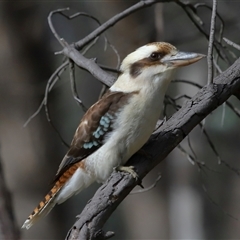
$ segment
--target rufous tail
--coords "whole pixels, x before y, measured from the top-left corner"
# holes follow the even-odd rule
[[[41,218],[47,215],[52,209],[56,204],[55,199],[57,194],[61,188],[62,187],[57,187],[56,184],[55,185],[45,197],[44,200],[39,203],[39,204],[29,216],[25,222],[24,223],[22,227],[23,228],[29,229],[33,224]]]
[[[23,228],[29,229],[33,224],[41,218],[47,215],[52,209],[55,205],[59,203],[57,200],[57,197],[60,192],[60,191],[66,183],[72,176],[75,172],[79,165],[75,164],[61,175],[59,179],[57,180],[52,188],[49,192],[45,197],[44,200],[39,203],[39,204],[29,216],[25,222],[24,223],[22,227]]]

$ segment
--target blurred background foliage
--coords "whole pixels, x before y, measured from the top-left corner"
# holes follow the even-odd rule
[[[43,110],[23,129],[24,123],[37,109],[43,97],[46,84],[52,73],[62,63],[62,56],[54,56],[54,52],[62,50],[48,27],[47,18],[50,11],[60,8],[70,7],[69,15],[76,12],[86,12],[97,18],[102,23],[138,1],[78,1],[0,1],[0,137],[1,151],[7,184],[12,194],[14,210],[18,226],[20,226],[49,189],[52,180],[59,164],[67,149],[47,121]],[[155,169],[144,179],[143,185],[147,187],[155,181],[160,171],[163,177],[155,188],[145,193],[129,195],[110,218],[104,229],[116,231],[116,239],[240,239],[240,233],[240,209],[240,180],[238,175],[221,164],[207,142],[202,130],[198,126],[190,135],[191,142],[199,161],[203,161],[209,167],[199,171],[197,166],[190,163],[185,155],[176,149]],[[119,52],[121,60],[130,52],[140,46],[152,41],[168,41],[182,50],[207,53],[207,41],[198,31],[182,9],[174,3],[166,3],[152,6],[128,16],[105,33],[109,40]],[[54,209],[45,219],[39,222],[28,231],[22,231],[22,239],[64,239],[75,218],[100,185],[94,184],[93,186]],[[206,118],[205,128],[214,143],[221,158],[235,168],[240,168],[240,151],[239,147],[240,137],[240,120],[230,109],[221,107]],[[69,144],[83,113],[72,97],[68,71],[66,70],[49,96],[49,104],[51,119]],[[89,18],[81,17],[69,21],[58,14],[53,22],[60,36],[70,43],[81,39],[96,28],[97,24]],[[240,1],[218,0],[218,11],[224,20],[225,24],[224,36],[239,44],[239,19]],[[76,76],[79,95],[87,107],[91,106],[98,98],[102,85],[89,74],[76,68]],[[206,84],[207,78],[206,60],[199,63],[180,69],[174,78],[191,80],[202,85]],[[87,54],[87,58],[96,58],[99,63],[113,67],[117,66],[117,56],[109,46],[105,52],[103,37]],[[174,96],[185,94],[192,96],[197,92],[197,88],[186,84],[172,83],[168,94]],[[199,12],[208,30],[212,11],[202,8]],[[233,98],[229,100],[240,109],[239,102]],[[186,140],[180,145],[190,152]],[[211,0],[199,1],[193,1],[212,5]],[[168,107],[168,114],[174,112],[173,108]]]

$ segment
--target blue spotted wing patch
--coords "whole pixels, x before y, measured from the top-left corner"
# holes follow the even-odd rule
[[[92,134],[91,141],[88,141],[84,143],[82,147],[85,149],[90,149],[96,147],[98,147],[102,145],[102,142],[105,136],[108,132],[111,132],[112,128],[111,129],[112,119],[113,121],[115,117],[112,115],[108,113],[107,113],[103,116],[102,116],[99,122],[99,126],[97,128]]]
[[[118,92],[114,92],[108,91],[101,99],[88,110],[82,119],[79,126],[76,131],[69,150],[62,161],[56,174],[55,181],[70,167],[74,164],[84,159],[95,151],[103,145],[108,135],[112,130],[113,124],[116,119],[118,112],[122,109],[125,104],[127,104],[132,95],[139,93],[137,92],[128,93]]]

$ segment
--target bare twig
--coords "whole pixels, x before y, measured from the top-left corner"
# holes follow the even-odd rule
[[[48,17],[48,22],[51,30],[56,38],[64,48],[64,50],[59,52],[58,53],[58,54],[63,53],[69,58],[76,63],[79,67],[89,71],[92,75],[96,77],[99,76],[99,80],[103,82],[106,85],[110,86],[114,82],[115,78],[102,71],[101,70],[95,62],[84,57],[82,56],[95,44],[99,37],[98,35],[94,38],[90,39],[92,40],[87,43],[89,43],[83,51],[84,52],[80,53],[74,48],[77,48],[75,44],[70,45],[62,38],[58,35],[52,23],[52,16],[57,13],[67,18],[68,19],[72,19],[81,16],[89,17],[95,21],[101,26],[101,25],[100,21],[96,18],[86,13],[82,12],[78,12],[74,14],[69,16],[64,13],[63,11],[69,10],[69,8],[64,8],[66,9],[58,9],[54,11],[50,12],[49,16]],[[110,43],[106,37],[105,38],[105,42],[111,46],[117,57],[117,65],[119,66],[120,62],[120,58],[118,53],[114,46]],[[98,74],[94,73],[98,71]]]
[[[93,41],[89,43],[81,53],[84,55],[95,45],[99,38],[100,37],[96,37]]]
[[[224,21],[220,14],[216,11],[216,16],[217,16],[221,23],[219,34],[219,42],[223,41],[222,40],[222,38],[224,30],[224,25],[225,27]],[[197,11],[198,8],[203,7],[209,9],[212,13],[212,9],[213,10],[211,6],[210,6],[205,3],[196,3],[195,5],[194,3],[194,7]],[[204,25],[203,21],[202,24],[203,25]]]
[[[195,156],[193,156],[190,154],[179,144],[177,147],[186,157],[191,164],[194,165],[195,165],[196,161],[194,157]]]
[[[237,44],[233,42],[227,38],[224,37],[223,40],[229,45],[240,51],[240,45]]]
[[[191,151],[195,159],[197,160],[197,156],[192,146],[190,138],[190,133],[187,137],[187,140],[189,148]]]
[[[44,102],[45,115],[46,113],[47,120],[58,136],[63,144],[68,148],[71,146],[63,139],[63,138],[61,134],[55,126],[51,119],[50,114],[48,108],[48,102],[46,102],[45,104]]]
[[[210,137],[205,128],[203,128],[203,124],[201,123],[199,123],[200,128],[201,126],[202,131],[206,138],[209,145],[216,156],[218,160],[218,164],[221,164],[222,162],[223,161],[218,153],[218,152],[215,147],[215,146],[212,141]]]
[[[221,121],[221,125],[223,128],[225,118],[226,110],[226,102],[224,102],[222,106],[222,114]]]
[[[108,86],[111,86],[115,80],[115,77],[112,75],[107,73],[98,66],[94,60],[95,59],[89,59],[85,57],[77,50],[72,46],[66,44],[65,48],[63,50],[64,55],[71,59],[81,68],[91,73],[93,76],[94,77],[99,80],[104,84]]]
[[[66,61],[62,63],[55,71],[51,76],[48,81],[46,86],[45,91],[44,102],[46,102],[48,94],[49,94],[54,86],[60,78],[61,74],[64,72],[68,65],[68,61]]]
[[[135,191],[133,191],[129,194],[135,194],[144,193],[149,191],[156,187],[157,183],[159,182],[161,178],[161,174],[159,173],[157,178],[155,180],[153,184],[146,188],[137,190]]]
[[[204,26],[204,22],[202,20],[197,14],[197,8],[201,6],[201,7],[204,6],[210,9],[211,9],[210,7],[203,3],[204,4],[196,4],[194,5],[190,3],[186,3],[179,1],[175,2],[183,9],[196,27],[205,37],[208,41],[209,40],[209,36],[208,32],[206,32],[203,26]],[[216,51],[221,58],[229,64],[231,63],[231,62],[229,58],[226,54],[225,51],[230,52],[226,49],[225,49],[221,42],[216,40],[214,42],[213,40],[213,45]],[[216,13],[219,18],[223,24],[223,22],[221,16]]]
[[[144,1],[139,1],[139,2],[120,13],[116,15],[103,24],[98,28],[87,36],[74,44],[75,48],[79,50],[83,48],[82,47],[86,45],[90,42],[96,37],[108,29],[113,26],[122,19],[139,10],[150,6],[159,2],[177,2],[177,0],[142,0]]]
[[[240,110],[235,107],[228,101],[226,102],[228,107],[240,118]]]
[[[208,84],[212,83],[213,81],[213,46],[214,38],[216,17],[217,5],[217,0],[213,0],[213,4],[212,13],[211,22],[209,38],[208,51],[207,59],[208,65]]]
[[[73,95],[74,98],[79,105],[85,113],[87,110],[87,109],[79,97],[78,93],[77,92],[76,84],[75,79],[75,75],[74,64],[72,60],[69,60],[70,74],[70,80],[71,88]]]
[[[36,117],[40,112],[42,108],[44,105],[44,99],[43,99],[37,110],[27,119],[23,126],[24,129],[29,123],[30,123],[32,119]]]
[[[57,13],[61,15],[70,20],[71,20],[77,17],[82,16],[87,17],[92,19],[100,26],[101,26],[101,22],[95,17],[87,13],[83,12],[78,12],[74,14],[69,16],[63,12],[70,9],[68,8],[64,9],[60,9],[50,12],[48,19],[48,21],[50,28],[54,35],[63,47],[64,46],[66,45],[63,43],[63,39],[58,35],[52,23],[52,16]],[[120,57],[116,48],[112,45],[108,39],[104,36],[105,44],[104,50],[105,48],[105,51],[108,44],[112,50],[113,50],[117,57],[117,68],[119,68],[120,62]],[[99,38],[99,36],[94,37],[90,43],[89,41],[89,43],[82,52],[81,54],[84,55],[91,47],[95,45]],[[61,51],[58,53],[62,53]],[[74,46],[76,45],[74,44],[73,44]]]
[[[202,186],[203,190],[207,197],[209,201],[217,207],[226,215],[232,218],[233,218],[233,219],[238,221],[238,218],[237,218],[224,210],[218,203],[214,200],[213,199],[209,194],[207,190],[207,189],[204,184]]]
[[[45,91],[45,95],[49,93],[52,89],[53,87],[59,79],[61,74],[65,70],[68,65],[68,61],[66,61],[58,67],[52,75],[48,81]],[[25,127],[29,124],[32,119],[38,115],[45,103],[46,99],[46,97],[45,96],[37,110],[30,116],[24,124],[23,127]]]
[[[203,86],[197,83],[187,80],[182,79],[178,79],[176,80],[172,80],[172,83],[183,83],[191,85],[197,87],[199,89],[201,89]]]
[[[51,126],[55,131],[63,144],[68,148],[71,146],[63,139],[63,138],[58,130],[53,123],[51,119],[50,114],[48,108],[48,92],[45,92],[45,98],[44,98],[45,100],[43,105],[44,105],[45,112],[47,119],[47,120]]]
[[[62,52],[63,54],[74,61],[79,67],[83,68],[88,71],[95,77],[101,81],[104,85],[111,86],[115,80],[115,77],[112,76],[108,74],[98,67],[98,65],[93,61],[86,58],[76,50],[80,50],[98,36],[109,28],[111,27],[119,21],[132,13],[140,9],[150,6],[159,2],[164,2],[177,1],[175,0],[143,0],[145,1],[141,1],[122,12],[116,15],[103,24],[83,39],[79,41],[72,45],[68,45],[66,42],[64,45],[65,46]]]
[[[107,86],[111,86],[115,79],[114,77],[101,70],[95,62],[90,60],[86,58],[81,54],[77,51],[81,49],[93,40],[107,29],[109,28],[125,17],[134,12],[142,8],[150,6],[159,2],[164,2],[175,1],[177,0],[144,0],[146,1],[141,1],[110,19],[99,27],[94,31],[83,39],[79,41],[72,45],[68,45],[56,32],[52,24],[52,20],[51,19],[53,14],[60,13],[58,14],[66,15],[61,12],[69,9],[59,9],[50,13],[49,18],[49,23],[54,34],[64,48],[61,52],[66,56],[74,61],[79,67],[83,68],[91,73],[95,77]],[[75,17],[81,13],[78,13],[73,16]]]
[[[51,30],[53,34],[58,41],[62,46],[63,48],[64,46],[64,45],[60,37],[56,31],[53,25],[52,20],[52,16],[57,13],[63,13],[61,12],[69,10],[69,8],[61,8],[63,9],[58,9],[50,12],[48,18],[48,23]]]
[[[69,16],[67,15],[60,9],[60,11],[58,11],[59,14],[70,20],[71,20],[77,17],[82,16],[87,17],[92,19],[96,22],[97,22],[98,25],[101,25],[100,21],[95,17],[87,13],[83,12],[77,12]],[[66,10],[70,10],[68,7]]]
[[[172,106],[177,110],[181,108],[181,105],[178,105],[175,100],[175,99],[171,97],[168,95],[166,95],[164,101],[167,106],[168,104]]]
[[[213,63],[218,73],[222,73],[223,71],[222,70],[218,64],[216,59],[214,57],[213,59]]]
[[[63,16],[69,20],[71,20],[77,17],[82,16],[87,17],[92,19],[100,26],[101,24],[99,20],[95,17],[87,13],[83,12],[78,12],[74,14],[69,16],[64,13],[65,12],[59,11],[58,13]],[[91,49],[91,47],[95,45],[99,38],[99,36],[98,36],[92,40],[85,48],[82,52],[82,55],[86,54],[87,51]],[[108,41],[105,36],[104,38],[106,43]]]
[[[233,167],[221,158],[214,144],[206,130],[203,128],[202,128],[202,124],[200,122],[199,125],[202,129],[204,135],[205,135],[206,138],[209,145],[216,156],[218,160],[218,164],[223,164],[231,171],[235,173],[239,176],[240,176],[240,169],[236,169],[238,168]]]
[[[175,100],[173,101],[177,101],[183,98],[190,99],[191,99],[191,97],[185,94],[182,94],[177,96],[171,99]]]
[[[199,171],[202,171],[204,168],[205,166],[208,170],[209,169],[205,164],[204,162],[198,161],[195,157],[190,154],[179,144],[177,147],[186,157],[189,162],[193,165],[197,165]]]
[[[120,56],[117,49],[116,49],[114,45],[112,45],[108,40],[108,43],[110,47],[113,51],[117,57],[117,64],[116,69],[119,69],[120,67],[121,61]]]
[[[58,74],[63,72],[63,71],[68,64],[68,61],[66,61],[58,68],[50,78],[48,81],[47,85],[45,89],[45,93],[43,101],[43,104],[45,111],[46,116],[48,121],[55,131],[61,140],[63,144],[67,147],[69,147],[69,144],[66,143],[62,137],[60,133],[52,122],[50,116],[48,109],[48,95],[55,83],[59,80],[59,76]]]

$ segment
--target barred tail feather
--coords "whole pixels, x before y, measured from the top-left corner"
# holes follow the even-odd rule
[[[75,164],[61,175],[53,187],[50,191],[34,210],[33,212],[24,223],[22,227],[23,228],[29,229],[36,221],[45,216],[49,213],[56,204],[60,204],[65,201],[73,195],[78,193],[82,190],[90,185],[94,181],[94,177],[89,174],[79,167],[82,162]]]
[[[55,201],[56,199],[57,194],[61,188],[58,188],[56,191],[56,186],[54,186],[49,193],[45,196],[44,200],[40,202],[38,206],[36,207],[32,213],[27,219],[24,223],[22,227],[23,228],[29,229],[31,226],[41,218],[47,215],[52,209],[56,204],[57,202]]]
[[[34,213],[30,215],[24,223],[22,227],[23,228],[29,229],[32,225],[36,223],[39,219],[47,215],[52,209],[55,205],[56,203],[53,201],[51,201],[45,205],[39,212],[34,214]]]

